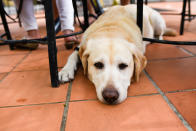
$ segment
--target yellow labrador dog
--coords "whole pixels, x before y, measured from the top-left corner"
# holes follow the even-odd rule
[[[140,30],[136,24],[136,5],[128,5],[126,6],[114,6],[109,9],[102,15],[87,29],[83,35],[79,51],[75,51],[70,55],[66,65],[64,67],[59,73],[59,80],[62,82],[66,82],[74,79],[74,72],[77,68],[77,64],[80,58],[83,66],[84,72],[95,86],[98,99],[102,102],[109,104],[115,104],[120,103],[127,98],[127,90],[130,85],[132,81],[138,81],[141,71],[145,68],[147,61],[144,55],[145,51],[145,47],[147,43],[143,42],[142,37]],[[156,36],[161,39],[164,33],[171,31],[166,28],[165,21],[158,12],[144,5],[143,28],[143,37],[153,38]]]

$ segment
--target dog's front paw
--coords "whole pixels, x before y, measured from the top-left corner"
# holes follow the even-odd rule
[[[70,68],[68,67],[66,68],[65,68],[59,72],[58,77],[59,75],[59,81],[62,83],[69,82],[74,79],[74,72],[75,72],[74,68]]]

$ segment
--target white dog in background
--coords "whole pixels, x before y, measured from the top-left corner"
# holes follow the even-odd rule
[[[59,73],[59,80],[62,82],[66,82],[74,79],[74,71],[77,70],[77,64],[80,58],[83,66],[84,72],[95,86],[98,99],[103,102],[109,104],[115,104],[120,103],[126,99],[127,95],[127,90],[131,83],[131,82],[139,80],[139,76],[141,72],[145,67],[147,62],[146,58],[144,55],[147,42],[143,42],[142,37],[140,30],[136,24],[136,5],[129,5],[125,6],[114,6],[109,9],[102,15],[87,29],[83,35],[82,40],[80,46],[79,52],[75,50],[69,57],[67,63],[64,67]],[[166,28],[166,25],[164,20],[158,12],[144,5],[143,24],[143,36],[149,38],[154,38],[155,36],[161,39],[163,35],[168,33],[172,34],[172,30]]]

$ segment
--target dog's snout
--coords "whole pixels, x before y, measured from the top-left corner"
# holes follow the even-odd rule
[[[114,104],[118,98],[119,96],[119,94],[117,90],[113,88],[105,88],[102,93],[102,95],[105,101],[109,104]]]

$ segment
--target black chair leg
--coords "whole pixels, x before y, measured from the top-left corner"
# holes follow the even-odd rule
[[[137,24],[139,27],[142,33],[143,29],[143,0],[138,0],[137,3]]]
[[[50,71],[51,83],[52,87],[58,87],[59,85],[58,75],[57,58],[57,50],[56,45],[55,32],[53,16],[52,7],[52,1],[50,0],[44,0],[43,2],[45,10],[46,23],[47,33],[48,49],[49,63],[50,67]]]
[[[98,17],[102,14],[104,13],[103,6],[102,8],[101,4],[99,0],[91,0],[91,3],[94,9],[96,14],[97,14]]]
[[[188,19],[190,23],[191,19],[191,0],[188,0],[188,15],[189,19]]]
[[[12,39],[11,36],[7,22],[4,12],[4,7],[2,1],[3,0],[0,0],[0,9],[1,17],[5,32],[7,39],[10,40]],[[14,46],[10,44],[9,43],[9,47],[12,51],[14,48]]]
[[[132,4],[135,4],[135,0],[130,0],[131,5]]]
[[[145,0],[145,5],[149,4],[148,3],[148,0]]]
[[[184,29],[185,16],[186,12],[186,8],[187,0],[183,0],[183,7],[181,17],[180,31],[180,35],[183,35]]]
[[[82,0],[83,7],[83,11],[84,15],[83,13],[84,19],[84,28],[82,29],[86,30],[87,29],[89,25],[88,18],[88,11],[87,4],[87,0]]]

